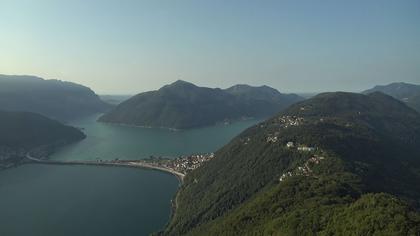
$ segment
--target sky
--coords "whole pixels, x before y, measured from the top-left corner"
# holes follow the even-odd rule
[[[284,92],[360,91],[376,85],[399,81],[420,84],[420,0],[414,0],[283,0],[270,1],[266,0],[152,0],[148,1],[134,0],[0,0],[0,74],[36,75],[48,79],[57,79],[75,82],[88,86],[100,94],[132,94],[155,89],[179,79],[186,80],[201,86],[225,88],[235,84],[268,85]]]

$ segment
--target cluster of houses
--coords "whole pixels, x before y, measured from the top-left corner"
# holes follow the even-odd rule
[[[7,147],[0,146],[0,169],[7,168],[14,165],[14,162],[16,162],[20,160],[25,157],[27,151],[24,149],[23,148],[15,149]]]
[[[292,172],[290,171],[285,173],[284,173],[280,176],[279,180],[280,182],[284,181],[287,177],[289,177],[293,176]]]
[[[269,134],[266,139],[266,142],[271,143],[275,143],[279,140],[278,138],[279,132],[275,132],[273,135]]]
[[[272,143],[276,143],[278,141],[278,137],[276,136],[268,136],[266,140],[269,144],[271,142]]]
[[[325,159],[325,158],[321,156],[314,155],[306,161],[303,166],[298,166],[296,170],[287,172],[282,174],[279,179],[280,182],[284,181],[287,178],[293,176],[299,176],[297,175],[303,176],[307,176],[311,175],[312,172],[311,165],[316,165],[320,163],[321,161]]]
[[[304,123],[304,118],[295,116],[280,116],[275,120],[275,124],[280,125],[280,127],[285,128],[292,126],[298,126]],[[266,142],[269,143],[275,143],[279,141],[278,135],[279,137],[280,132],[276,132],[273,134],[269,134],[266,139]],[[304,147],[305,150],[302,149],[302,151],[306,151],[306,149]],[[263,125],[260,125],[261,128],[263,128]],[[293,147],[293,143],[291,143],[292,146],[289,147]]]
[[[311,147],[304,145],[298,145],[296,148],[299,151],[307,152],[311,152],[315,151],[315,147]],[[293,142],[290,141],[286,143],[286,147],[290,149],[293,148],[295,148],[295,146],[294,142]]]
[[[297,149],[298,151],[311,152],[315,151],[315,148],[313,147],[304,146],[301,146],[297,147]]]
[[[248,137],[244,139],[241,141],[245,144],[243,145],[247,145],[251,140],[252,139]]]
[[[281,116],[277,118],[277,120],[280,124],[282,127],[286,128],[292,126],[297,126],[301,125],[304,121],[304,118],[295,116]]]
[[[197,154],[186,156],[181,157],[161,163],[162,167],[168,168],[181,173],[186,174],[191,171],[201,166],[203,163],[208,161],[214,158],[214,153],[208,153],[206,154]]]
[[[1,147],[0,145],[0,161],[3,160],[11,159],[17,157],[24,157],[27,151],[26,150],[22,148],[18,149],[14,149],[6,147]]]
[[[295,143],[290,141],[286,143],[286,147],[289,149],[295,148],[299,151],[306,152],[313,152],[316,150],[315,147],[312,147],[304,145],[295,145]],[[269,134],[266,139],[266,142],[269,143],[275,143],[279,141],[278,134],[278,132],[277,132],[273,135]]]

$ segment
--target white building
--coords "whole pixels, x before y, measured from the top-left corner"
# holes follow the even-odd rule
[[[291,148],[294,147],[294,143],[293,142],[289,142],[286,144],[287,148]]]
[[[315,151],[315,148],[313,147],[301,146],[297,148],[299,151],[305,151],[310,152]]]

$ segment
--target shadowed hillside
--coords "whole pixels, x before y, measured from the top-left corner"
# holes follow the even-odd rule
[[[65,121],[82,116],[107,111],[111,106],[105,103],[90,89],[84,86],[73,83],[56,80],[46,80],[32,76],[18,76],[0,75],[0,110],[15,111],[20,111],[35,112],[54,119]]]
[[[85,135],[79,130],[73,127],[67,126],[38,114],[25,112],[8,112],[0,111],[0,168],[8,165],[11,163],[17,163],[25,157],[26,153],[30,151],[35,155],[38,155],[43,158],[57,147],[85,138]]]
[[[220,122],[236,120],[246,118],[257,118],[266,117],[282,110],[292,103],[302,100],[299,96],[282,94],[276,90],[266,86],[258,87],[253,87],[246,85],[238,85],[225,90],[217,88],[211,88],[199,87],[184,81],[177,81],[172,84],[167,85],[156,91],[152,91],[139,94],[124,102],[119,105],[114,109],[100,118],[99,121],[105,122],[144,126],[157,127],[176,128],[183,129],[216,124]]]

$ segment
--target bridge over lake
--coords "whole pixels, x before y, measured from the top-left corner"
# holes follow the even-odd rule
[[[182,183],[185,176],[186,175],[182,173],[169,168],[152,163],[149,163],[143,160],[106,160],[84,161],[65,161],[53,160],[41,159],[33,157],[29,154],[27,154],[26,157],[31,163],[43,164],[58,165],[87,165],[100,166],[104,166],[113,167],[111,166],[120,167],[143,168],[156,170],[164,172],[169,173],[175,176],[179,179],[180,183]]]

